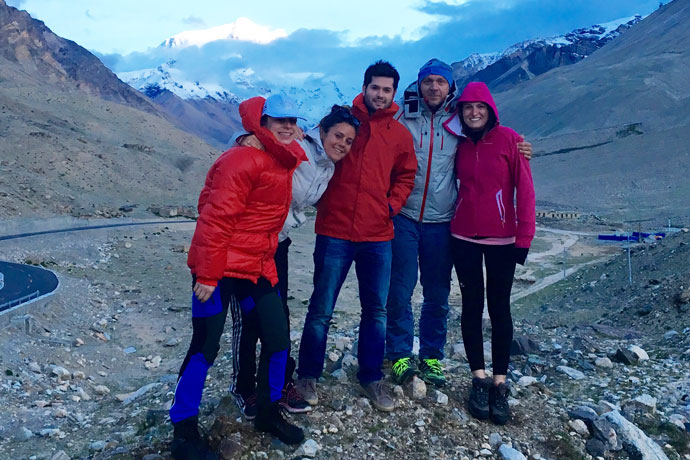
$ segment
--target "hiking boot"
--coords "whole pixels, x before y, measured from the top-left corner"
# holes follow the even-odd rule
[[[278,402],[274,402],[267,406],[260,408],[254,421],[254,426],[257,431],[269,433],[276,437],[285,444],[298,444],[304,440],[304,434],[302,429],[297,426],[290,423],[283,417],[282,409]]]
[[[312,378],[299,378],[295,385],[295,389],[309,405],[314,406],[318,404],[318,395],[316,389],[316,379]]]
[[[415,369],[414,362],[410,357],[405,357],[397,360],[393,363],[392,370],[392,377],[394,382],[399,385],[403,385],[405,383],[417,374],[417,370]]]
[[[282,396],[279,403],[284,409],[291,413],[301,413],[310,412],[312,408],[296,389],[294,382],[288,382],[282,392]]]
[[[489,391],[489,403],[490,417],[491,421],[498,425],[505,425],[511,417],[510,409],[507,398],[508,398],[509,390],[508,386],[503,382],[498,385],[492,385]]]
[[[173,424],[174,429],[173,440],[171,444],[171,451],[172,455],[175,460],[218,460],[218,455],[211,451],[206,443],[201,437],[198,430],[198,421],[197,417],[191,417]]]
[[[257,414],[257,397],[256,393],[254,393],[246,398],[239,394],[233,394],[237,405],[245,419],[249,421],[254,420]]]
[[[478,419],[483,420],[488,419],[490,414],[489,409],[489,392],[492,385],[492,380],[489,376],[482,379],[478,377],[473,377],[472,382],[472,387],[470,392],[468,408],[471,415]]]
[[[361,386],[364,395],[368,397],[372,404],[379,410],[385,412],[392,412],[395,406],[393,400],[384,384],[380,381],[375,381]]]
[[[420,364],[420,372],[422,380],[437,387],[443,387],[446,382],[441,362],[437,359],[423,359]]]

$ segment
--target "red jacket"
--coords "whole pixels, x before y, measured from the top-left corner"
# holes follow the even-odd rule
[[[394,103],[387,109],[374,111],[370,116],[361,93],[353,101],[353,113],[361,123],[350,153],[336,164],[335,173],[319,203],[315,229],[317,234],[358,242],[376,242],[392,240],[394,233],[391,217],[399,212],[414,186],[416,159],[412,136],[404,126],[393,118],[399,107]]]
[[[517,151],[517,143],[523,139],[513,130],[499,125],[498,111],[488,88],[482,83],[469,83],[458,101],[484,102],[493,110],[497,124],[475,143],[467,137],[463,137],[459,140],[456,161],[456,173],[460,183],[458,198],[455,214],[451,222],[451,233],[468,237],[516,237],[516,247],[529,248],[535,233],[535,195],[529,161]],[[457,113],[443,125],[452,134],[461,135],[461,114]],[[458,106],[458,111],[462,111],[461,102]]]
[[[278,235],[286,218],[291,200],[292,174],[301,161],[306,159],[304,152],[295,141],[287,146],[278,142],[270,131],[259,125],[265,98],[256,97],[241,103],[239,109],[244,128],[258,137],[265,147],[265,151],[249,147],[234,147],[222,154],[211,167],[200,195],[198,204],[199,216],[188,256],[188,265],[200,283],[215,286],[222,277],[248,279],[255,282],[262,276],[275,285],[277,278],[274,256],[278,241]]]

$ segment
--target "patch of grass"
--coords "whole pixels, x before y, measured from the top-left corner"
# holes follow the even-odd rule
[[[643,133],[641,130],[641,123],[634,123],[632,124],[626,125],[626,127],[616,132],[616,136],[619,138],[623,138],[627,137],[631,135],[642,135]]]
[[[548,438],[544,445],[547,450],[547,457],[551,457],[566,460],[585,460],[586,458],[580,450],[573,444],[570,436],[563,432],[557,432]]]
[[[672,446],[675,451],[682,456],[690,453],[690,434],[669,422],[656,423],[655,421],[643,421],[637,425],[650,437],[663,440],[662,445],[666,443]]]

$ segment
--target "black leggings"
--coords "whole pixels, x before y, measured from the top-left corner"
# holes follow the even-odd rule
[[[471,242],[452,237],[451,251],[462,294],[462,305],[461,326],[464,345],[471,371],[485,369],[483,348],[482,321],[484,306],[484,287],[483,262],[486,267],[486,296],[492,331],[491,337],[493,370],[494,375],[506,375],[508,366],[513,333],[513,325],[510,310],[510,296],[516,264],[514,256],[514,244],[502,245],[490,245]]]
[[[256,374],[256,347],[259,337],[257,328],[251,324],[256,321],[249,315],[239,309],[233,309],[233,341],[237,346],[233,363],[234,369],[231,389],[233,393],[246,399],[255,392],[257,375]],[[289,339],[289,309],[287,304],[288,286],[288,249],[292,241],[288,238],[279,243],[274,259],[279,280],[274,289],[278,290],[282,303],[284,315],[287,326],[287,335]],[[296,366],[295,360],[290,355],[290,346],[288,342],[288,350],[285,371],[285,384],[292,381],[292,376]]]

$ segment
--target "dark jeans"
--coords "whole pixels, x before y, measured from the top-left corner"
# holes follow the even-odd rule
[[[238,303],[246,320],[247,328],[261,340],[262,348],[258,372],[258,403],[265,406],[279,399],[282,393],[289,342],[289,332],[282,304],[276,291],[267,280],[262,278],[255,284],[248,280],[229,278],[223,278],[219,282],[210,299],[202,303],[192,293],[192,317],[193,333],[191,343],[181,368],[170,413],[171,421],[175,423],[197,415],[207,374],[217,355],[229,305],[234,302]]]
[[[255,328],[247,321],[252,321],[238,308],[230,308],[233,321],[233,373],[230,391],[237,396],[246,399],[256,392],[256,345],[259,338]],[[287,302],[288,290],[288,249],[292,241],[288,238],[278,244],[274,258],[276,265],[279,280],[276,286],[281,299],[288,328],[289,337],[289,310]],[[286,368],[285,383],[291,382],[296,365],[295,360],[290,355],[290,346],[288,346],[288,354]]]
[[[453,259],[462,295],[462,304],[461,327],[464,344],[471,370],[485,369],[483,348],[482,325],[482,318],[484,307],[484,286],[483,263],[486,267],[486,297],[492,332],[491,336],[493,371],[495,375],[506,375],[508,370],[510,347],[513,336],[513,325],[510,310],[510,297],[516,265],[514,257],[514,244],[504,245],[489,245],[470,242],[453,237],[451,243]]]
[[[359,333],[358,356],[359,366],[358,379],[363,384],[382,379],[382,367],[385,342],[386,316],[385,305],[390,281],[391,261],[391,242],[353,242],[317,234],[314,255],[314,289],[308,308],[299,351],[299,366],[297,372],[300,378],[320,378],[323,368],[328,330],[337,298],[350,267],[354,261],[359,287],[361,314]]]
[[[422,359],[443,359],[447,332],[448,299],[449,295],[452,266],[449,223],[417,223],[401,214],[393,218],[395,229],[395,236],[392,242],[392,265],[391,280],[386,309],[387,313],[386,354],[391,361],[412,356],[414,329],[414,320],[411,301],[419,273],[423,292],[423,301],[419,323],[420,350],[418,355]]]

